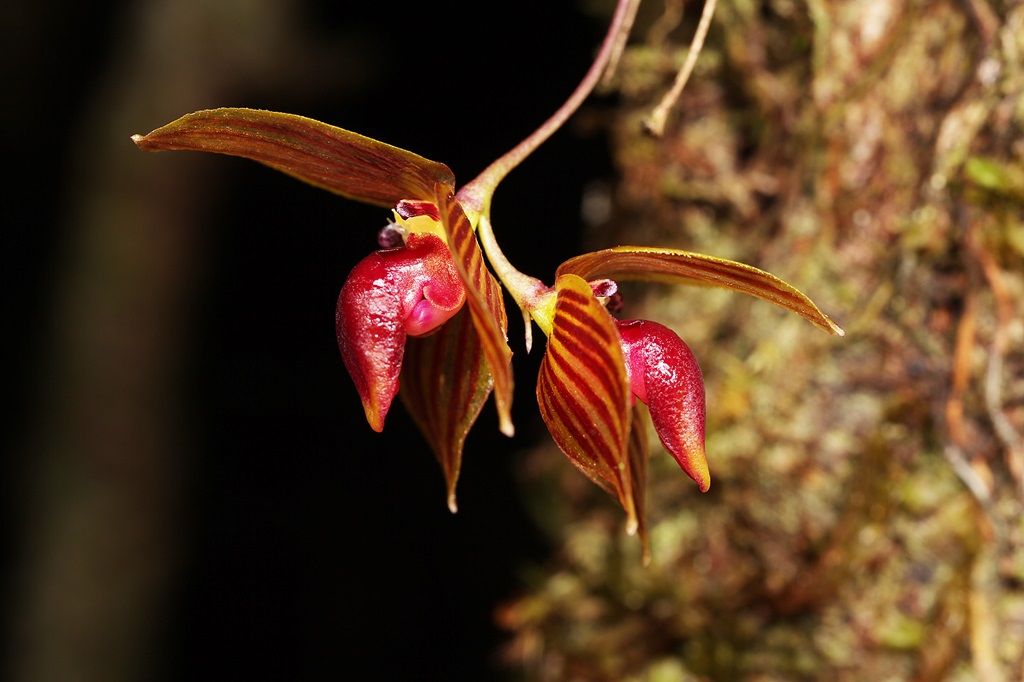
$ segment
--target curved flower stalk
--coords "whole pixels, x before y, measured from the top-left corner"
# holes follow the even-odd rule
[[[448,166],[352,132],[293,114],[227,107],[192,113],[133,140],[143,151],[196,150],[245,157],[347,198],[392,209],[393,221],[379,233],[380,250],[372,252],[353,269],[339,295],[335,323],[340,352],[360,396],[369,426],[380,432],[395,396],[399,396],[433,449],[446,478],[448,507],[456,511],[455,491],[465,439],[488,397],[494,394],[501,432],[513,435],[510,411],[513,389],[506,313],[499,279],[525,316],[526,350],[530,351],[534,322],[548,338],[535,390],[541,414],[557,445],[586,476],[618,500],[627,515],[627,531],[641,536],[645,562],[649,559],[643,501],[647,461],[647,412],[661,443],[704,492],[711,484],[704,444],[705,408],[703,377],[691,351],[675,332],[653,321],[615,319],[606,306],[618,289],[616,280],[641,279],[707,286],[723,286],[768,300],[801,315],[831,334],[843,331],[796,288],[753,266],[692,252],[626,245],[571,258],[558,268],[553,287],[516,269],[503,255],[490,224],[490,206],[495,189],[505,175],[558,129],[593,89],[621,45],[640,0],[620,0],[609,31],[593,65],[567,102],[528,138],[455,193],[455,178]]]

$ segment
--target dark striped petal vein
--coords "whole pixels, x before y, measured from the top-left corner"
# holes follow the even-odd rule
[[[461,467],[463,449],[466,437],[493,387],[493,381],[470,313],[465,307],[435,334],[425,337],[408,339],[401,376],[399,396],[431,447],[442,468],[446,481],[448,506],[453,513],[457,510],[455,491]]]
[[[577,256],[563,263],[557,270],[557,275],[572,273],[588,280],[603,278],[619,280],[644,280],[703,286],[717,286],[730,288],[766,300],[801,315],[824,331],[842,336],[845,332],[800,291],[772,274],[746,264],[698,253],[673,249],[631,246],[620,246]]]
[[[238,156],[259,162],[313,185],[351,199],[390,208],[403,199],[433,200],[435,183],[454,186],[456,179],[448,167],[415,154],[355,133],[308,118],[291,114],[241,108],[222,108],[195,112],[180,118],[145,135],[136,135],[131,138],[144,151],[185,150],[202,151]]]
[[[630,452],[630,392],[619,338],[612,318],[593,294],[590,285],[583,279],[574,275],[563,275],[556,282],[556,299],[553,327],[539,372],[537,396],[542,416],[554,440],[571,461],[588,477],[619,500],[627,514],[630,533],[635,532],[639,525]]]
[[[454,198],[449,186],[440,183],[436,186],[435,200],[444,224],[453,258],[466,288],[467,301],[486,361],[493,378],[494,394],[499,420],[499,428],[506,436],[513,436],[514,430],[511,419],[511,406],[513,391],[513,377],[511,367],[512,353],[507,342],[507,319],[501,287],[487,268],[473,228],[461,205]]]

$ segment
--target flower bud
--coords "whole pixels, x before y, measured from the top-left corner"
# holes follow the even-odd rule
[[[691,351],[675,332],[661,324],[645,320],[617,321],[632,394],[647,405],[656,431],[663,445],[688,475],[696,481],[701,491],[706,492],[710,485],[710,475],[705,453],[705,395],[702,373]]]
[[[368,422],[374,430],[381,431],[386,414],[399,388],[399,377],[407,336],[425,336],[435,331],[458,312],[465,300],[465,291],[446,242],[434,234],[411,234],[405,246],[373,252],[354,267],[340,292],[336,312],[336,333],[342,357],[361,397]]]

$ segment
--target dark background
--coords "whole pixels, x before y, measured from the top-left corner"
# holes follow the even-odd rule
[[[490,401],[467,443],[456,516],[447,511],[441,471],[400,405],[390,413],[384,434],[371,432],[337,351],[332,324],[335,298],[350,268],[371,250],[388,211],[354,204],[248,162],[212,155],[201,162],[215,183],[210,232],[195,257],[188,326],[175,341],[183,358],[183,430],[191,447],[181,452],[180,558],[172,569],[151,672],[155,679],[314,679],[467,680],[500,679],[492,664],[503,636],[494,624],[493,609],[522,585],[530,566],[545,560],[546,542],[524,509],[514,472],[522,451],[546,437],[536,413],[533,386],[539,355],[524,355],[518,311],[510,311],[510,338],[516,361],[515,439],[500,437]],[[488,5],[479,2],[391,3],[303,2],[299,12],[308,36],[358,60],[324,59],[323,72],[300,74],[284,89],[254,81],[241,86],[235,99],[200,106],[236,105],[293,111],[375,137],[447,164],[464,183],[535,128],[563,102],[585,71],[606,27],[570,0]],[[38,422],[45,388],[47,339],[63,266],[74,256],[66,213],[78,179],[70,154],[99,85],[124,56],[116,51],[133,3],[66,3],[58,8],[18,1],[4,5],[5,143],[10,173],[5,221],[6,385],[12,399],[2,415],[5,454],[3,539],[5,605],[15,604],[27,516],[22,479],[30,470],[29,426]],[[582,135],[570,124],[509,177],[497,193],[492,216],[507,256],[524,271],[551,282],[554,266],[577,251],[581,192],[587,183],[610,175],[603,139]],[[157,120],[138,120],[113,145],[189,112],[190,101]],[[138,165],[171,163],[170,156],[137,154]],[[333,69],[345,87],[331,88]]]

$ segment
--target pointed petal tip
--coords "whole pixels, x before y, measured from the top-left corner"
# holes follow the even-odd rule
[[[711,483],[710,471],[705,449],[702,442],[699,446],[695,445],[688,448],[683,448],[677,453],[666,447],[669,453],[676,461],[682,470],[695,482],[702,493],[709,490]]]
[[[710,472],[705,453],[702,448],[699,453],[695,453],[691,456],[687,458],[687,464],[683,467],[685,472],[697,483],[699,490],[703,493],[708,492],[711,484]]]
[[[141,134],[134,134],[130,136],[130,140],[134,143],[139,150],[149,152],[160,151],[160,147],[151,140],[148,134],[145,135]]]
[[[458,510],[457,505],[456,498],[454,492],[449,494],[447,501],[447,505],[449,510],[452,514],[456,514]]]
[[[634,511],[629,516],[627,520],[626,531],[629,536],[635,536],[639,529],[639,524],[638,519]]]
[[[842,337],[846,335],[845,330],[825,313],[819,311],[820,319],[818,320],[809,320],[816,326],[830,334]]]
[[[373,430],[379,433],[383,431],[385,413],[380,410],[378,406],[369,401],[363,401],[364,412],[368,423]]]
[[[499,429],[502,434],[510,438],[514,437],[515,431],[514,425],[512,423],[510,416],[506,415],[501,415],[500,420]]]

